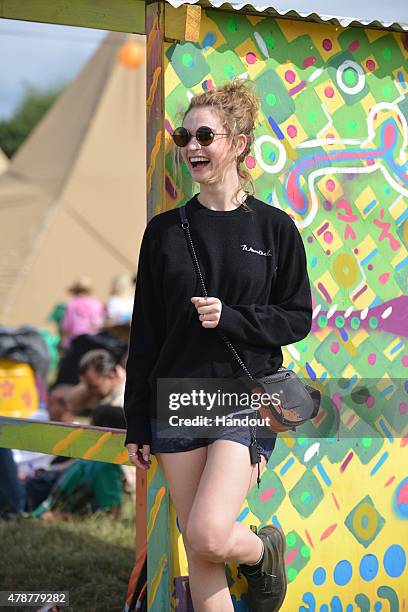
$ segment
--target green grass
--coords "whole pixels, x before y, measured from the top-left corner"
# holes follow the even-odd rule
[[[0,590],[38,590],[69,591],[70,605],[63,609],[69,612],[122,612],[130,573],[133,567],[135,555],[135,511],[134,504],[129,495],[124,495],[123,517],[117,521],[102,513],[97,513],[91,517],[79,520],[47,523],[37,519],[0,520],[0,538],[2,554],[0,556]],[[34,607],[4,608],[30,612],[41,606]]]

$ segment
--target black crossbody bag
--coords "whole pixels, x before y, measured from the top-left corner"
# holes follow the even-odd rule
[[[247,385],[250,394],[262,394],[262,407],[258,409],[261,417],[267,417],[268,428],[272,431],[277,433],[292,430],[316,416],[319,410],[321,395],[319,390],[305,383],[291,370],[281,366],[276,373],[262,377],[256,378],[252,375],[244,363],[231,342],[220,330],[216,328],[222,339],[248,377]],[[190,233],[188,221],[184,205],[179,208],[181,223],[197,275],[199,279],[204,297],[208,296]],[[256,428],[251,426],[251,441],[250,452],[252,465],[259,463],[260,459],[256,443]]]

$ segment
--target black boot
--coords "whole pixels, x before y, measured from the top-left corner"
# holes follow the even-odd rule
[[[267,525],[261,529],[257,535],[262,539],[264,546],[264,554],[261,562],[256,566],[249,566],[242,563],[239,567],[239,572],[244,574],[248,583],[248,590],[249,608],[250,612],[274,612],[280,609],[285,598],[287,587],[287,581],[285,569],[285,537],[281,530],[272,525]]]

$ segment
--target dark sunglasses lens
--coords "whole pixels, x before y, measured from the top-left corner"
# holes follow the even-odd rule
[[[214,138],[214,134],[211,128],[203,126],[198,128],[196,134],[196,138],[199,143],[204,146],[208,146],[209,145],[213,142]]]
[[[176,145],[180,147],[183,147],[187,145],[190,139],[190,135],[186,128],[181,127],[177,127],[174,131],[172,135],[173,140]]]

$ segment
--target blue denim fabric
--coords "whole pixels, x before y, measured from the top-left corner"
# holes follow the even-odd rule
[[[157,430],[157,419],[150,419],[152,435],[152,439],[150,447],[151,454],[162,453],[184,452],[208,446],[217,439],[232,440],[249,447],[251,442],[251,432],[248,426],[241,426],[219,427],[216,431],[212,430],[212,437],[190,437],[186,436],[174,438],[159,437]],[[257,427],[256,437],[260,453],[265,456],[267,462],[268,461],[274,449],[276,441],[276,435],[264,428]]]

